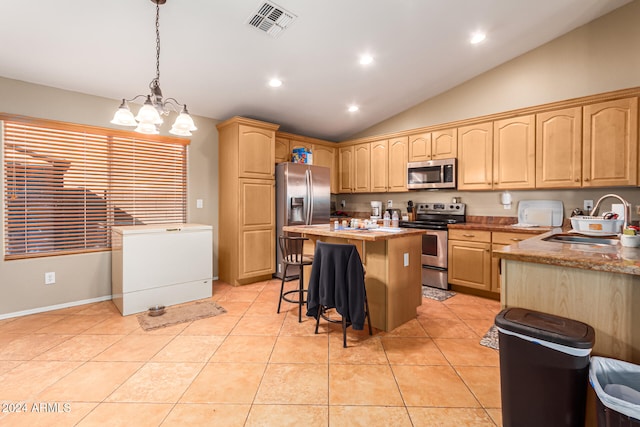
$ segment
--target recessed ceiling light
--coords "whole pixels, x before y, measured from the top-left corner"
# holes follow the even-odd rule
[[[354,113],[352,112],[357,112],[359,109],[360,108],[356,105],[352,105],[348,107],[348,111]]]
[[[269,86],[274,87],[274,88],[279,87],[282,85],[282,81],[280,79],[274,78],[269,81]]]
[[[366,54],[361,56],[359,61],[361,65],[368,65],[372,63],[373,61],[373,57],[370,55]]]
[[[486,39],[486,34],[482,32],[477,32],[473,33],[470,39],[470,43],[472,44],[476,44],[480,43]]]

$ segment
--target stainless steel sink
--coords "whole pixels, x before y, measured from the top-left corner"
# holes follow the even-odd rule
[[[571,234],[554,234],[541,240],[552,242],[575,244],[600,245],[605,246],[609,246],[618,244],[619,239],[610,237],[597,237],[581,235]]]

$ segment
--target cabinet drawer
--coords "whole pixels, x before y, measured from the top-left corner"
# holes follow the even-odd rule
[[[450,229],[448,236],[449,240],[456,240],[471,241],[491,243],[491,232],[487,231],[464,229]]]
[[[524,233],[504,232],[493,232],[492,235],[493,240],[492,241],[494,244],[511,245],[530,238],[536,236],[533,234]]]

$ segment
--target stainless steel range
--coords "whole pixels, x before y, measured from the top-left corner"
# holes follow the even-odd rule
[[[465,203],[417,203],[415,221],[401,221],[399,225],[406,228],[415,228],[427,230],[422,239],[422,285],[445,289],[449,289],[448,278],[448,262],[447,247],[448,233],[447,228],[448,224],[465,223]]]

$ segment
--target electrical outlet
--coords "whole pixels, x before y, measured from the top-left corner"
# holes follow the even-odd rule
[[[405,267],[409,266],[409,253],[404,253],[404,265]]]
[[[636,205],[635,208],[636,206],[636,214],[640,215],[640,205]]]
[[[589,213],[593,208],[593,200],[584,200],[583,203],[583,209],[588,212],[585,212],[585,215],[588,215]]]
[[[55,278],[55,272],[46,272],[45,275],[45,285],[50,285],[55,284],[56,279]]]
[[[388,200],[387,203],[387,209],[388,209],[392,208],[393,204],[393,201],[392,200]]]
[[[196,208],[200,209],[203,208],[203,199],[197,199],[196,202]]]
[[[341,200],[340,204],[342,208],[345,208],[346,206],[346,202],[345,200]]]

